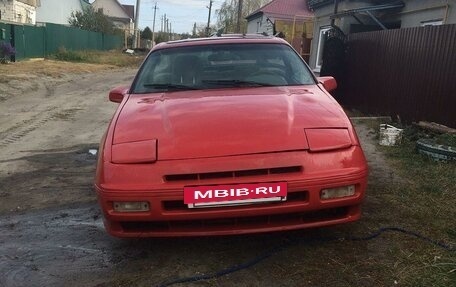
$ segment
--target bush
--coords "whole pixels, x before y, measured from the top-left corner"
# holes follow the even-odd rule
[[[67,48],[61,47],[57,52],[55,55],[55,59],[62,61],[75,62],[88,62],[88,55],[80,51],[74,51],[65,49]]]
[[[16,54],[16,50],[11,45],[9,42],[0,42],[0,63],[6,63],[10,60],[8,58],[12,57],[11,56]]]

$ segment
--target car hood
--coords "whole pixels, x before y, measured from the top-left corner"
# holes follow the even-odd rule
[[[304,128],[327,128],[332,127],[343,128],[349,126],[349,122],[344,112],[334,99],[322,92],[318,86],[301,86],[299,87],[276,87],[202,90],[130,95],[123,107],[116,122],[113,144],[127,143],[153,139],[158,140],[158,160],[201,158],[308,149]]]

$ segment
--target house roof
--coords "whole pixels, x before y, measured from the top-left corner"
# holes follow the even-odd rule
[[[125,11],[131,19],[134,19],[135,17],[134,13],[135,11],[135,6],[133,5],[123,5],[122,3],[122,6]]]
[[[90,6],[90,2],[89,4],[88,0],[80,0],[81,6],[83,9],[84,9]]]
[[[114,1],[122,8],[129,18],[133,20],[135,19],[134,14],[134,5],[123,5],[117,0]],[[131,7],[129,6],[133,7],[133,13],[130,14],[131,11],[129,10],[132,8],[128,8],[128,11],[126,7]],[[134,15],[131,15],[132,14]]]
[[[308,6],[313,10],[324,6],[330,4],[334,4],[334,1],[332,0],[308,0]]]
[[[31,6],[36,7],[37,7],[37,1],[35,0],[18,0],[18,1]]]
[[[277,18],[310,18],[314,17],[314,12],[310,11],[306,0],[274,0],[255,11],[245,18],[248,20],[254,18],[262,13],[270,15]]]
[[[117,0],[110,0],[115,3],[120,7],[127,17],[123,18],[125,19],[128,19],[135,20],[135,6],[133,5],[123,5]],[[121,17],[109,17],[119,19],[123,17]],[[98,1],[96,0],[91,4],[93,5]]]

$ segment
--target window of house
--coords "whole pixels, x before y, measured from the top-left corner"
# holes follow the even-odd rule
[[[443,24],[443,20],[441,19],[439,20],[435,20],[423,21],[421,22],[421,26],[434,26],[441,25]]]
[[[332,27],[327,26],[325,27],[320,27],[319,37],[318,39],[317,54],[316,63],[315,67],[317,71],[320,71],[322,65],[324,44],[327,36],[326,33]]]

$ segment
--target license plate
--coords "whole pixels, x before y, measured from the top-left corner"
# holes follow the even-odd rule
[[[197,208],[212,207],[227,206],[251,204],[260,203],[282,201],[286,201],[287,191],[287,182],[273,182],[271,183],[263,183],[241,184],[224,185],[198,186],[184,187],[184,203],[188,205],[189,208]]]

